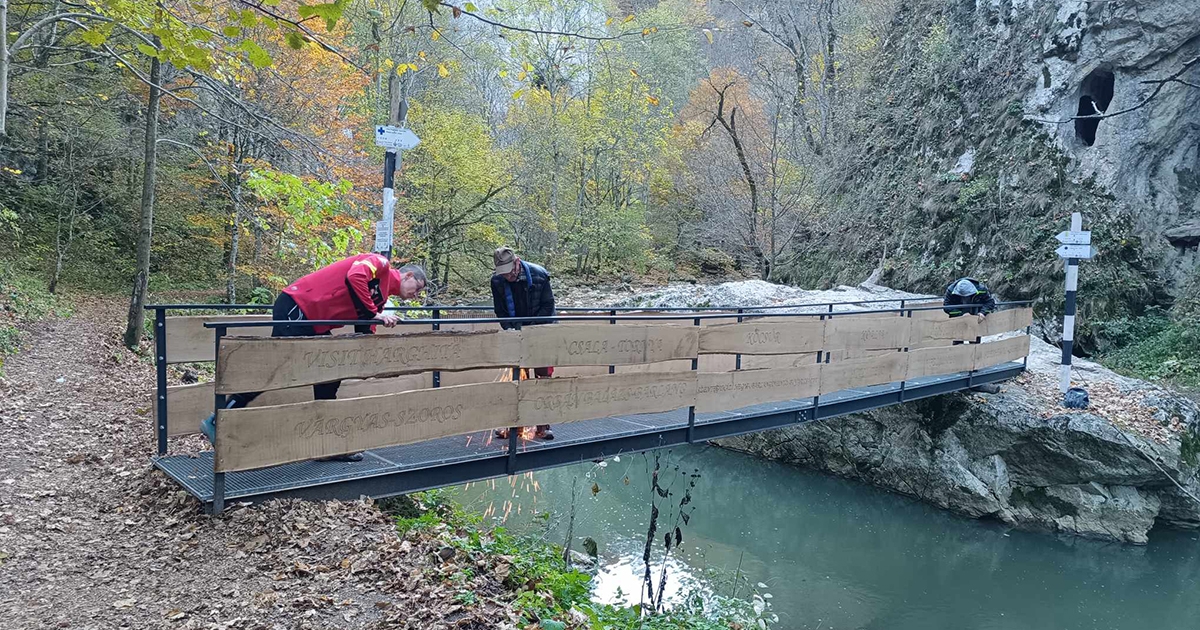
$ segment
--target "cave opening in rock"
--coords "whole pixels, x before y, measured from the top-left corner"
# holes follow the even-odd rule
[[[1076,116],[1086,116],[1105,113],[1112,101],[1114,86],[1114,74],[1107,70],[1097,69],[1088,74],[1081,84],[1077,112]],[[1075,119],[1075,129],[1077,138],[1088,146],[1094,145],[1100,119]]]

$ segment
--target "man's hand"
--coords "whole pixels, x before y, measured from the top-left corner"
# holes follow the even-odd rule
[[[397,323],[402,319],[396,315],[388,314],[381,314],[376,317],[382,322],[384,327],[389,328],[395,327]]]
[[[976,316],[981,323],[985,318],[987,316],[983,313],[977,313]]]

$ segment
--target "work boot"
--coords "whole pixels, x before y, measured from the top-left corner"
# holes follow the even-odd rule
[[[351,453],[353,454],[337,455],[328,457],[320,458],[316,461],[328,462],[332,461],[341,462],[361,462],[364,458],[362,453]]]
[[[536,429],[535,436],[538,439],[547,440],[547,441],[556,439],[549,425],[538,425]]]
[[[970,388],[971,391],[984,393],[995,394],[999,393],[1001,390],[1000,386],[996,384],[982,384]]]

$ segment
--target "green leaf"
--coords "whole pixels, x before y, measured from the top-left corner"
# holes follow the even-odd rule
[[[297,9],[301,18],[318,17],[324,20],[328,31],[332,31],[342,16],[344,7],[345,0],[336,0],[335,2],[322,4],[310,5],[302,5]]]
[[[464,3],[464,8],[466,11],[474,13],[478,11],[478,10],[474,4],[470,2]]]
[[[227,37],[231,38],[235,38],[240,37],[241,33],[241,29],[236,26],[226,26],[222,29],[222,33]]]
[[[159,51],[153,47],[147,44],[142,43],[138,43],[136,46],[139,51],[148,57],[154,58],[158,58],[159,54]]]
[[[242,51],[246,53],[249,60],[256,68],[264,68],[270,66],[273,62],[271,56],[260,46],[252,40],[243,40],[239,47]]]
[[[258,16],[252,9],[246,9],[241,12],[239,21],[242,26],[246,28],[252,28],[258,24]]]
[[[428,11],[432,13],[438,13],[439,10],[440,0],[421,0],[422,6]]]
[[[89,29],[82,32],[80,36],[85,42],[94,47],[98,47],[104,43],[108,38],[107,34],[98,30]]]
[[[302,49],[306,42],[305,37],[298,32],[292,31],[286,34],[286,41],[288,46],[293,49],[298,50]]]
[[[194,41],[206,42],[211,41],[213,36],[211,32],[205,29],[197,27],[193,27],[189,30],[189,34]]]

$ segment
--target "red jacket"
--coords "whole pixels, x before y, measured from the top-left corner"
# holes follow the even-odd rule
[[[353,256],[324,267],[293,282],[283,291],[294,299],[307,320],[362,320],[371,319],[381,312],[389,296],[399,294],[400,286],[399,273],[390,268],[386,257],[372,253]],[[318,335],[337,326],[313,326]]]

